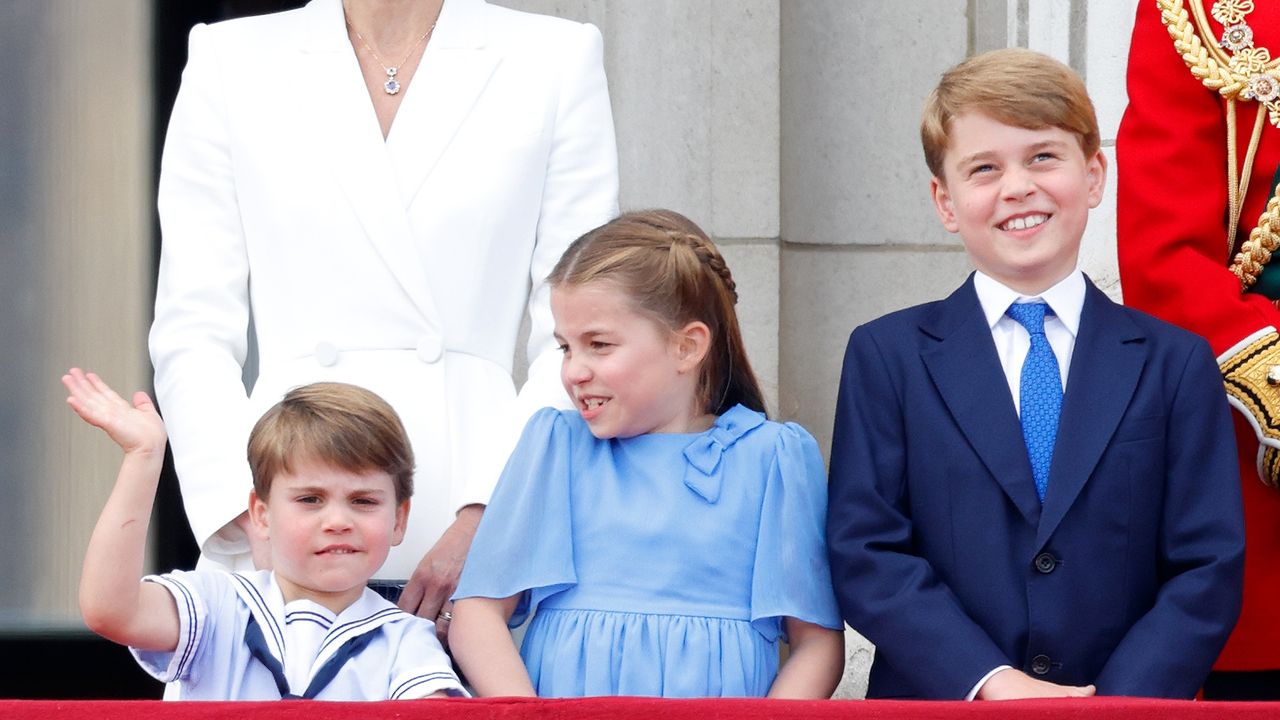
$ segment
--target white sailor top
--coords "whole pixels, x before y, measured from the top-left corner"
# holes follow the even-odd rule
[[[179,620],[179,639],[174,652],[130,650],[143,669],[159,680],[178,684],[177,700],[265,700],[292,697],[347,701],[421,698],[440,691],[457,696],[467,695],[437,639],[433,622],[404,612],[370,590],[338,615],[305,598],[286,604],[272,571],[232,573],[199,569],[143,578],[166,587],[176,602]]]

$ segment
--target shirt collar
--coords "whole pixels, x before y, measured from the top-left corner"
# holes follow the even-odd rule
[[[1038,295],[1028,296],[1008,287],[980,271],[975,272],[974,287],[985,316],[989,328],[994,328],[1004,315],[1009,306],[1015,302],[1041,301],[1046,302],[1072,336],[1077,336],[1085,294],[1085,284],[1082,271],[1077,268],[1065,278]]]

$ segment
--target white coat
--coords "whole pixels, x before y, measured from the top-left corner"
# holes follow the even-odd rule
[[[377,577],[405,579],[462,506],[486,501],[526,418],[540,406],[565,403],[544,278],[571,240],[617,213],[617,155],[603,66],[601,36],[593,26],[499,8],[478,0],[448,0],[385,142],[345,26],[340,0],[315,0],[299,10],[196,27],[164,148],[159,195],[163,241],[151,346],[158,399],[167,424],[188,517],[205,559],[237,570],[250,567],[247,539],[231,521],[246,509],[251,483],[246,456],[247,433],[258,417],[290,388],[323,379],[364,385],[390,401],[407,425],[418,463],[408,534]],[[530,310],[529,379],[518,395],[512,381],[513,356],[526,301]],[[256,383],[248,398],[241,380],[252,317],[259,361]]]

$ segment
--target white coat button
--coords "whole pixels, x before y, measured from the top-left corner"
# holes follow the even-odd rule
[[[316,344],[314,353],[316,360],[321,366],[330,367],[337,363],[339,354],[336,346],[331,343],[322,341]]]
[[[443,346],[441,340],[435,336],[424,336],[419,341],[416,348],[416,352],[420,360],[429,364],[437,362],[441,358],[443,351]]]

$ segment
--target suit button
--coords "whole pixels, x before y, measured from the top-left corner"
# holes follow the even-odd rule
[[[1045,552],[1036,556],[1034,562],[1034,566],[1037,571],[1043,574],[1047,574],[1051,573],[1055,570],[1058,563],[1057,559],[1050,553]]]
[[[1051,665],[1050,658],[1044,654],[1035,656],[1032,660],[1031,667],[1032,672],[1037,675],[1046,675],[1050,670]]]
[[[315,346],[314,355],[318,364],[327,367],[331,367],[337,363],[339,354],[336,346],[331,343],[322,341]]]
[[[419,341],[416,348],[416,353],[420,360],[425,363],[430,364],[437,362],[441,357],[443,353],[443,348],[441,340],[438,336],[424,336]]]

